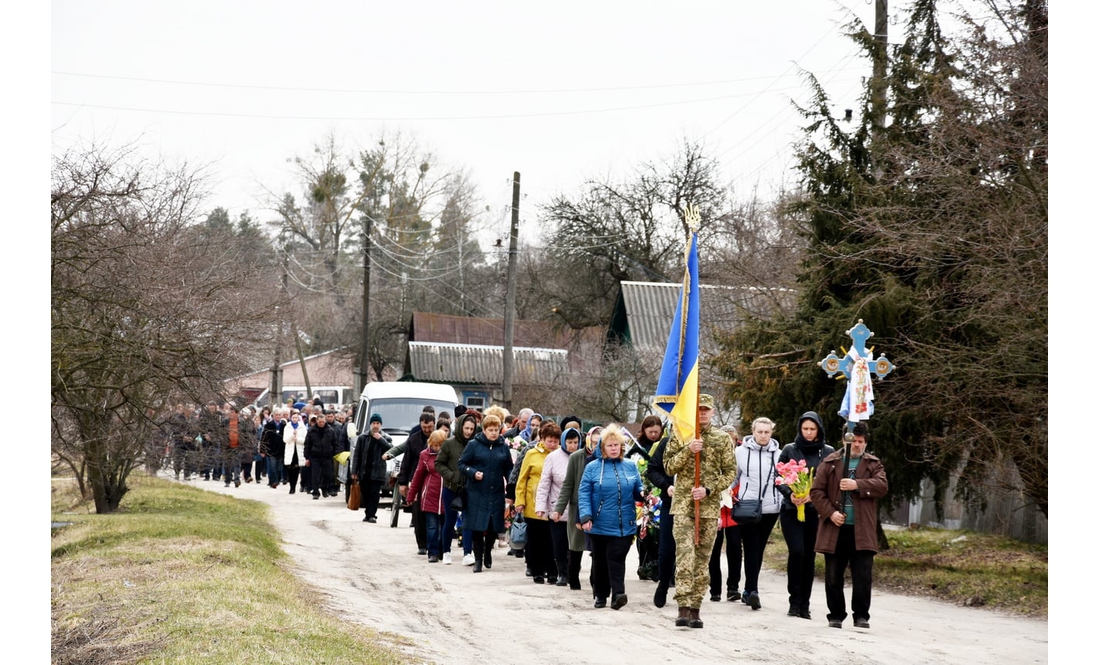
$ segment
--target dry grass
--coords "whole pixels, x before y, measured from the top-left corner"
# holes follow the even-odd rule
[[[210,663],[392,663],[407,662],[409,657],[392,648],[401,640],[363,628],[335,621],[307,601],[318,593],[293,576],[262,504],[238,500],[154,479],[136,477],[124,512],[112,515],[87,514],[61,487],[54,494],[54,520],[74,523],[54,532],[52,552],[52,662],[101,664],[149,662]]]

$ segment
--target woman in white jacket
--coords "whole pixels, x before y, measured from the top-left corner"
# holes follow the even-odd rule
[[[742,445],[736,448],[735,453],[737,461],[739,490],[736,501],[761,501],[760,519],[751,523],[737,519],[744,551],[745,585],[741,600],[757,611],[761,606],[758,590],[758,579],[763,560],[763,554],[770,534],[779,516],[783,497],[775,485],[776,465],[780,451],[780,444],[771,436],[775,422],[761,416],[752,422],[752,435],[744,438]]]
[[[284,429],[283,436],[285,445],[284,460],[290,495],[295,493],[301,465],[305,462],[304,444],[308,427],[302,420],[298,412],[294,411]],[[308,493],[309,473],[304,473],[302,477],[302,491]]]

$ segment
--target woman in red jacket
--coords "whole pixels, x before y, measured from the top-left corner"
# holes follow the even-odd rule
[[[428,563],[439,562],[443,546],[443,526],[446,507],[443,501],[443,479],[435,468],[435,460],[447,435],[445,431],[437,429],[429,436],[426,449],[421,452],[417,466],[407,492],[407,498],[410,503],[419,501],[420,509],[425,518],[427,538]]]

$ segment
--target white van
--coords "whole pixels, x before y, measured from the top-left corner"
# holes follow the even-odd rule
[[[310,401],[314,395],[318,395],[326,407],[337,406],[343,406],[352,403],[351,395],[354,390],[349,386],[313,386],[311,392],[307,392],[306,386],[283,386],[282,391],[282,398],[280,403],[284,404],[290,399],[295,399],[303,395],[307,396],[304,401]]]
[[[285,405],[288,400],[298,400],[300,396],[307,396],[302,401],[308,402],[316,394],[327,407],[344,406],[352,403],[353,388],[349,386],[313,386],[309,392],[305,386],[284,386],[278,404]],[[270,389],[265,389],[252,401],[252,405],[269,405]]]
[[[453,386],[441,384],[399,381],[395,382],[369,382],[361,393],[355,417],[356,432],[363,433],[369,431],[369,418],[376,413],[381,416],[383,429],[393,440],[393,446],[403,443],[413,429],[419,427],[419,418],[425,406],[432,406],[437,416],[445,410],[452,415],[459,400]],[[386,489],[391,489],[399,471],[403,455],[387,462],[389,481]]]

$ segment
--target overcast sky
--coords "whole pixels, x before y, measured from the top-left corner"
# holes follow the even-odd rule
[[[57,0],[52,4],[50,84],[52,151],[92,138],[113,144],[137,141],[148,154],[210,166],[216,187],[209,203],[268,220],[269,191],[301,193],[287,158],[306,154],[331,131],[348,150],[373,144],[383,130],[413,136],[451,168],[467,168],[489,210],[481,221],[490,235],[506,233],[512,171],[522,172],[524,239],[533,240],[536,205],[557,192],[576,192],[585,177],[628,173],[639,161],[665,158],[685,139],[704,141],[739,196],[759,185],[765,197],[790,178],[791,145],[801,125],[790,101],[807,99],[802,69],[818,75],[837,102],[837,115],[855,105],[869,66],[839,27],[853,16],[872,22],[874,7],[865,0],[785,0],[781,2],[559,2],[552,5],[512,2],[156,2]]]

